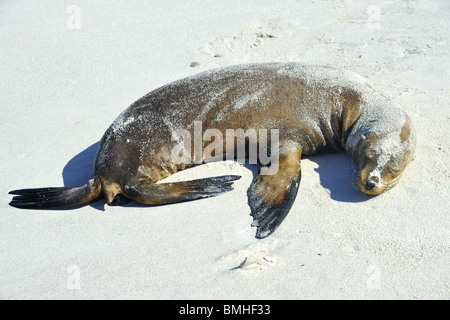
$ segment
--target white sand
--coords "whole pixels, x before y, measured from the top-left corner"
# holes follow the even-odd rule
[[[450,8],[449,1],[338,1],[231,1],[155,1],[147,5],[142,1],[17,1],[0,1],[0,115],[2,134],[0,138],[0,192],[2,196],[0,220],[0,297],[7,299],[45,299],[138,298],[167,299],[355,299],[450,299],[449,138],[450,59],[449,54]],[[355,177],[350,159],[344,153],[311,157],[303,161],[303,177],[297,199],[288,217],[272,236],[262,241],[255,240],[245,193],[255,167],[243,167],[232,162],[211,164],[178,173],[173,179],[200,177],[232,173],[244,175],[232,192],[222,196],[193,202],[151,208],[135,204],[110,208],[101,201],[75,210],[53,211],[25,211],[10,207],[8,191],[19,188],[84,184],[92,175],[93,148],[83,151],[100,139],[104,131],[123,109],[146,93],[168,82],[211,68],[239,63],[263,61],[293,61],[326,64],[354,71],[366,77],[405,109],[415,122],[419,137],[416,161],[409,166],[398,186],[378,197],[368,198],[355,188]],[[80,7],[80,29],[69,29],[66,22],[73,15],[66,11],[71,4]],[[365,10],[372,4],[378,5],[369,15]],[[381,18],[379,30],[375,25],[377,12]],[[237,268],[245,259],[244,268]]]

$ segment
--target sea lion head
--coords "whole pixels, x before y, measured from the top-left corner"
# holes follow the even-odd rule
[[[413,124],[407,115],[406,120],[401,129],[388,132],[368,132],[361,136],[361,141],[358,156],[359,156],[357,182],[359,188],[368,195],[377,195],[395,186],[398,182],[406,166],[413,160],[416,142],[416,137]]]

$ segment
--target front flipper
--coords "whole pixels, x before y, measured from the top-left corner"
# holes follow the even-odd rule
[[[247,192],[248,198],[248,203],[251,209],[251,215],[254,219],[252,225],[258,227],[256,238],[264,238],[272,234],[281,223],[287,215],[296,197],[301,177],[301,169],[300,165],[301,155],[301,149],[298,144],[290,140],[286,141],[280,142],[279,153],[278,171],[274,174],[270,175],[264,175],[260,172],[250,186]]]
[[[143,204],[167,204],[193,200],[215,196],[232,190],[233,182],[241,177],[233,174],[227,176],[223,176],[179,182],[167,183],[153,183],[146,181],[139,182],[125,187],[124,192],[127,197]]]

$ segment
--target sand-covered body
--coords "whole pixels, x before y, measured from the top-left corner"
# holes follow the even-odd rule
[[[88,186],[91,198],[104,194],[109,205],[118,194],[140,202],[151,204],[167,203],[202,198],[194,196],[196,188],[206,195],[229,189],[233,177],[217,182],[223,185],[217,189],[206,188],[204,181],[196,185],[155,183],[190,164],[184,163],[180,164],[174,161],[172,151],[180,141],[173,139],[173,133],[180,128],[194,133],[194,122],[201,123],[202,130],[217,129],[226,137],[226,129],[279,130],[279,171],[273,175],[258,175],[247,192],[255,226],[259,226],[258,236],[264,237],[273,232],[287,214],[296,196],[301,174],[300,163],[301,155],[344,150],[352,157],[358,167],[358,184],[363,192],[376,195],[392,186],[412,158],[415,144],[414,129],[407,115],[392,100],[377,92],[363,77],[351,72],[323,66],[307,65],[296,63],[268,63],[242,65],[208,71],[171,83],[151,92],[128,107],[114,122],[106,132],[100,143],[94,167],[94,179]],[[194,161],[194,149],[191,154]]]

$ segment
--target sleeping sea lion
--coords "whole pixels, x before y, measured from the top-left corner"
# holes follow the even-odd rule
[[[413,158],[416,141],[415,131],[411,120],[393,101],[378,92],[362,77],[352,72],[329,67],[296,63],[263,63],[232,66],[208,71],[176,81],[150,92],[127,108],[107,130],[100,142],[94,165],[94,177],[86,185],[79,187],[27,189],[11,191],[15,196],[9,204],[18,208],[33,209],[72,207],[88,203],[104,196],[108,204],[118,204],[130,199],[146,204],[166,204],[214,196],[231,190],[233,182],[240,176],[225,176],[171,183],[156,183],[185,167],[206,161],[206,143],[188,144],[188,150],[178,148],[193,137],[182,139],[173,136],[176,130],[181,129],[202,137],[209,129],[225,137],[214,146],[225,146],[234,145],[239,137],[226,134],[228,129],[241,129],[261,136],[261,130],[276,130],[276,145],[272,133],[266,144],[256,139],[258,148],[266,147],[268,154],[275,155],[277,171],[263,175],[262,169],[269,167],[267,163],[262,164],[260,172],[248,188],[248,201],[253,219],[252,226],[257,226],[257,238],[267,237],[279,226],[289,211],[296,197],[301,175],[300,156],[326,152],[345,151],[352,157],[358,169],[357,184],[362,191],[375,196],[396,185],[404,169]],[[187,161],[174,161],[174,150],[184,150]],[[223,155],[215,147],[210,156],[223,160]],[[201,132],[194,132],[197,124],[201,124]],[[243,138],[249,144],[249,135]],[[249,146],[244,155],[249,156]]]

